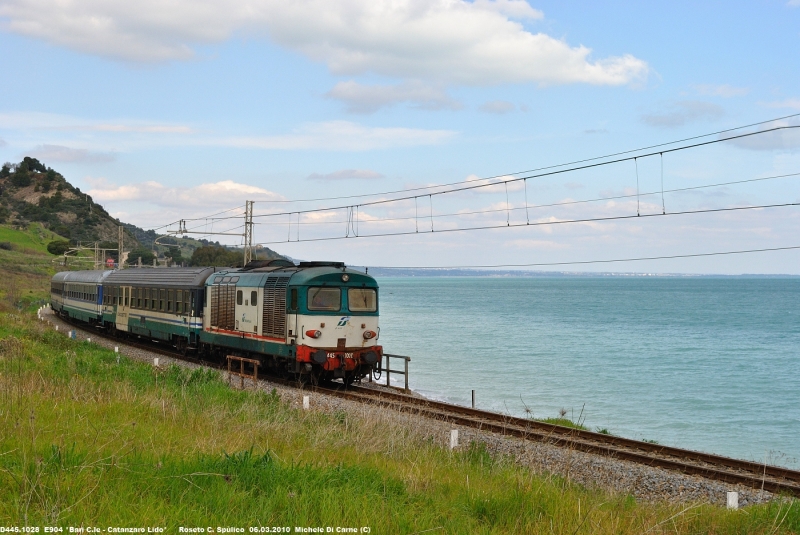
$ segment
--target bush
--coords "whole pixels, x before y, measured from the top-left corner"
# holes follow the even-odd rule
[[[9,242],[0,242],[0,250],[13,250],[13,245]]]
[[[20,188],[29,186],[31,184],[31,180],[28,171],[24,166],[20,166],[15,173],[11,176],[11,184],[15,186]]]

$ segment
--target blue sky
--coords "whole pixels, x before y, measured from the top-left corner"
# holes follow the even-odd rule
[[[800,2],[525,2],[521,0],[458,0],[373,2],[365,0],[239,1],[56,2],[51,0],[0,0],[0,160],[14,162],[30,154],[57,170],[119,218],[147,228],[243,206],[245,200],[256,200],[256,214],[326,208],[404,195],[293,203],[284,201],[367,194],[459,182],[589,158],[800,113]],[[341,237],[347,233],[347,209],[298,214],[257,218],[255,239],[296,258],[343,260],[351,264],[435,266],[558,262],[687,254],[799,245],[797,207],[564,224],[558,221],[634,215],[638,204],[635,195],[637,165],[641,192],[659,191],[659,195],[638,198],[640,213],[661,213],[661,157],[528,180],[490,188],[359,208],[359,234],[403,232],[422,228],[444,230],[530,221],[543,224],[529,227],[325,241],[272,243],[300,239]],[[800,133],[790,130],[663,156],[665,190],[800,173]],[[707,273],[800,273],[800,253],[793,251],[720,257],[567,267],[558,269]],[[664,194],[666,212],[799,202],[799,176]],[[241,219],[191,222],[205,232],[237,227]],[[759,127],[800,124],[795,118]],[[604,201],[562,204],[600,198]]]

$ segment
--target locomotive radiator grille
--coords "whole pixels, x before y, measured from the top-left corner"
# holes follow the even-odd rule
[[[211,326],[221,329],[232,330],[235,328],[235,284],[216,284],[211,287]]]
[[[265,336],[269,336],[279,338],[285,338],[286,334],[286,290],[289,282],[290,276],[269,276],[264,287],[263,312],[262,332]]]

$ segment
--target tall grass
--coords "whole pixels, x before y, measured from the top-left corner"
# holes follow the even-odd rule
[[[706,505],[638,504],[630,497],[585,488],[556,476],[535,474],[501,457],[490,455],[480,443],[452,453],[418,429],[404,426],[369,407],[349,412],[304,411],[281,399],[276,393],[232,390],[211,370],[174,367],[159,369],[128,359],[91,344],[69,340],[25,316],[0,314],[0,525],[37,525],[160,526],[175,534],[177,526],[315,526],[371,527],[371,533],[544,533],[571,534],[710,533],[719,534],[800,532],[800,504],[790,500],[733,511]]]

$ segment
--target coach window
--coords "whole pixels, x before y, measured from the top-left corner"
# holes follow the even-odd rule
[[[164,302],[166,298],[166,290],[162,289],[159,289],[159,311],[164,311],[164,306],[165,308]]]
[[[139,288],[138,290],[137,288],[137,308],[142,308],[143,300],[143,289]]]
[[[183,310],[184,314],[189,314],[190,312],[190,304],[191,294],[190,290],[186,290],[185,292],[184,290],[184,306]]]
[[[173,309],[174,297],[174,290],[168,290],[167,307],[167,312],[172,312],[174,308]]]
[[[237,292],[236,301],[237,305],[242,305],[243,303],[243,292],[242,290],[238,290]]]
[[[341,296],[340,288],[332,288],[318,287],[316,288],[309,288],[308,293],[308,306],[309,310],[317,310],[336,311],[340,310]]]
[[[250,302],[251,306],[257,306],[257,304],[258,296],[257,291],[251,291],[251,293]]]
[[[158,298],[158,290],[154,288],[151,288],[150,291],[151,304],[150,307],[153,311],[157,310]]]

